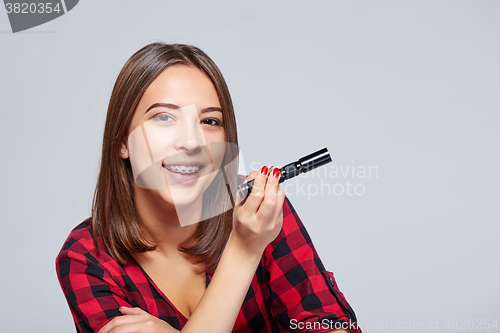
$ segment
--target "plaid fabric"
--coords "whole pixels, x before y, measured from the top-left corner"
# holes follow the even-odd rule
[[[338,288],[332,273],[325,270],[307,232],[287,198],[283,206],[284,214],[283,228],[275,240],[267,246],[235,323],[233,332],[326,332],[344,323],[344,329],[353,332],[362,332],[356,326],[355,314]],[[96,332],[113,317],[120,315],[119,306],[138,307],[167,322],[179,331],[188,321],[175,307],[142,269],[132,257],[124,267],[114,261],[107,251],[102,239],[98,239],[100,252],[94,248],[91,219],[87,219],[75,228],[70,234],[56,259],[56,269],[60,283],[72,313],[77,332]],[[206,273],[206,281],[207,287],[213,274]]]

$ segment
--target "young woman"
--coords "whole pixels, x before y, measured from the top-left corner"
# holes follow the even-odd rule
[[[237,132],[232,103],[226,83],[214,62],[201,50],[193,46],[178,44],[152,43],[135,53],[127,62],[120,73],[113,89],[106,118],[100,171],[95,192],[91,217],[76,227],[70,234],[56,259],[57,274],[71,310],[78,332],[122,333],[127,332],[306,332],[359,332],[354,313],[335,283],[332,273],[325,270],[303,225],[279,185],[280,169],[265,166],[258,172],[252,172],[244,181],[255,179],[253,190],[246,199],[238,200],[233,191],[245,177],[237,177]],[[274,149],[271,141],[268,149]]]

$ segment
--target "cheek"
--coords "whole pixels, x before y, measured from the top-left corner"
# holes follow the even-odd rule
[[[222,162],[226,148],[227,143],[226,142],[226,137],[223,129],[216,131],[210,130],[212,131],[205,131],[204,135],[207,142],[208,148],[209,148],[210,156],[214,164],[216,171],[220,166]]]
[[[145,123],[133,130],[130,134],[128,138],[129,156],[135,181],[138,186],[145,189],[165,189],[166,185],[162,165],[162,160],[167,156],[172,155],[173,139],[171,134],[163,128],[157,128],[149,126]]]
[[[145,123],[143,129],[144,136],[146,143],[150,150],[151,156],[155,162],[159,162],[168,157],[174,154],[173,149],[175,137],[175,133],[173,128],[164,128],[152,125]]]
[[[208,144],[211,161],[213,162],[214,170],[220,169],[223,161],[226,156],[225,163],[229,163],[235,159],[230,157],[234,155],[236,145],[228,142],[223,141],[224,137],[223,137],[218,141],[211,140]]]
[[[210,142],[224,142],[226,141],[225,136],[225,132],[223,128],[216,130],[204,130],[204,135],[207,143]]]

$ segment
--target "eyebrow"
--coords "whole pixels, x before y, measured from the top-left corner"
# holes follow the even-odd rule
[[[181,109],[180,107],[174,104],[168,103],[155,103],[149,107],[146,111],[145,113],[146,113],[152,109],[158,107],[163,107],[171,109]],[[217,112],[222,112],[222,109],[219,107],[206,107],[208,108],[203,108],[201,111],[201,113],[212,112],[219,111]]]

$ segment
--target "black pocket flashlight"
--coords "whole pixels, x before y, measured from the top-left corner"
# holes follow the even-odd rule
[[[296,161],[286,165],[280,169],[281,176],[279,182],[281,183],[298,175],[312,170],[328,163],[332,161],[329,153],[326,147],[320,150],[301,158]],[[240,185],[236,194],[242,199],[246,197],[250,194],[253,187],[254,179],[248,182]]]

